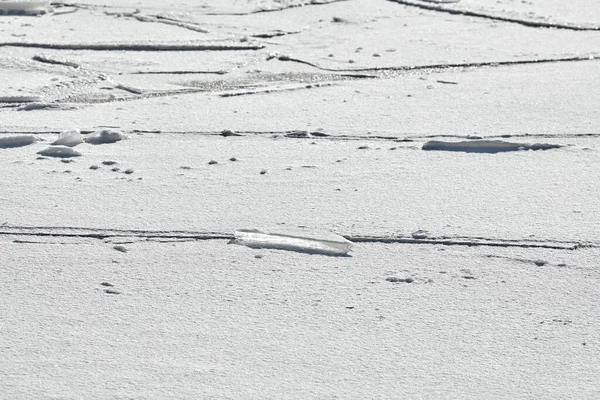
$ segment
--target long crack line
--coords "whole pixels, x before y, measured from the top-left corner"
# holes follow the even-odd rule
[[[150,239],[208,240],[230,240],[234,238],[234,234],[221,232],[210,232],[143,230],[104,229],[66,227],[24,227],[4,225],[0,227],[0,236],[48,237],[83,238],[104,240],[113,238],[132,237],[145,240]],[[424,245],[461,246],[473,247],[478,246],[513,248],[533,248],[574,251],[580,248],[600,248],[600,243],[590,242],[576,242],[545,240],[523,240],[460,236],[448,237],[429,237],[421,239],[408,236],[380,236],[342,235],[353,243],[372,243]]]
[[[444,70],[449,69],[472,68],[507,66],[552,63],[569,62],[593,61],[598,59],[597,55],[590,54],[590,55],[559,58],[547,58],[523,60],[497,61],[474,62],[462,63],[436,64],[408,66],[375,67],[353,68],[346,68],[340,69],[324,67],[312,62],[284,55],[274,56],[270,56],[267,60],[275,59],[286,62],[293,62],[307,65],[324,71],[333,72],[380,72],[393,71],[406,72],[424,70]]]
[[[101,44],[77,44],[55,43],[17,42],[0,42],[0,47],[9,47],[36,48],[54,50],[80,50],[103,51],[250,51],[263,49],[265,45],[221,45],[199,44]]]
[[[474,17],[497,21],[513,23],[529,27],[542,28],[548,28],[581,31],[600,31],[600,26],[585,26],[576,24],[562,23],[556,23],[507,17],[486,13],[448,7],[441,5],[423,3],[409,0],[387,0],[411,7],[415,7],[426,10],[464,16]]]

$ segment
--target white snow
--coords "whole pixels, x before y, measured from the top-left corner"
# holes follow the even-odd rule
[[[84,139],[85,142],[91,144],[108,144],[117,142],[126,138],[126,136],[120,131],[108,129],[98,131],[91,134]]]
[[[84,142],[83,141],[80,131],[77,129],[73,129],[75,130],[70,130],[61,132],[58,139],[51,144],[56,145],[61,145],[70,147],[74,147]]]
[[[82,154],[69,147],[63,146],[51,146],[47,148],[36,153],[47,157],[66,158],[82,156],[80,155]]]
[[[36,142],[39,139],[32,135],[17,135],[19,136],[0,137],[0,148],[10,148],[26,146]]]
[[[313,254],[320,254],[336,256],[348,255],[353,243],[338,235],[329,234],[310,237],[306,236],[298,236],[279,233],[270,233],[252,229],[240,229],[235,232],[235,236],[234,243],[243,245],[254,248],[265,248],[294,251]]]

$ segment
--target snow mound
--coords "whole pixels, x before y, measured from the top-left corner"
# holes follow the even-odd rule
[[[514,143],[497,140],[484,140],[470,141],[452,142],[436,141],[435,140],[426,142],[423,146],[421,150],[446,151],[466,152],[477,153],[493,153],[528,150],[545,150],[563,147],[562,145],[539,143],[532,144],[524,143]]]
[[[51,10],[50,5],[50,1],[29,1],[25,0],[17,1],[8,1],[0,0],[0,14],[23,15],[39,15],[47,13]]]
[[[54,145],[59,145],[71,147],[77,146],[79,144],[83,143],[83,140],[80,131],[77,129],[71,130],[61,132],[58,139],[51,144]]]
[[[234,232],[235,236],[234,243],[253,248],[266,248],[293,251],[311,254],[320,254],[334,256],[347,256],[352,246],[351,242],[340,236],[332,234],[311,235],[313,237],[264,232],[253,229],[241,229]]]
[[[38,152],[41,156],[61,158],[65,158],[76,157],[81,156],[81,154],[70,147],[62,146],[51,146],[47,148]]]
[[[21,147],[29,145],[38,141],[38,138],[32,135],[17,135],[19,136],[0,137],[0,148],[12,148]]]
[[[86,143],[93,144],[105,144],[114,143],[121,140],[125,139],[126,137],[122,132],[114,130],[106,129],[108,130],[102,130],[91,134],[84,139]]]

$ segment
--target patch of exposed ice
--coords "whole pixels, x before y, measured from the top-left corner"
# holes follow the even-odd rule
[[[84,143],[80,132],[77,128],[72,130],[61,132],[58,139],[51,144],[54,145],[59,145],[71,147],[77,146],[79,144]]]
[[[13,148],[26,146],[36,142],[40,139],[32,135],[17,135],[19,136],[0,137],[0,148],[6,149],[7,148]]]
[[[12,1],[0,0],[0,14],[21,15],[38,15],[48,13],[51,9],[50,5],[50,1],[32,1],[28,0]]]
[[[482,153],[494,153],[515,151],[528,150],[545,150],[563,147],[562,145],[539,143],[532,144],[524,143],[514,143],[497,140],[479,140],[471,141],[451,142],[437,141],[433,140],[427,142],[423,145],[422,150],[447,151],[463,152]]]
[[[253,248],[266,248],[293,251],[312,254],[321,254],[333,256],[346,256],[350,251],[353,243],[338,235],[330,234],[311,234],[311,236],[301,236],[278,233],[263,232],[255,229],[241,229],[234,232],[235,236],[234,243],[247,246]]]
[[[107,129],[99,131],[93,133],[84,138],[84,142],[91,144],[105,144],[114,143],[121,140],[125,139],[126,137],[122,132],[114,130]]]
[[[41,156],[61,158],[65,158],[76,157],[81,156],[81,154],[70,147],[62,146],[51,146],[47,148],[38,152]]]

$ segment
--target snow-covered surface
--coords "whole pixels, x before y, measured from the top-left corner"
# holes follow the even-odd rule
[[[254,250],[225,241],[153,242],[117,238],[101,240],[69,238],[2,236],[1,268],[0,278],[9,289],[0,293],[4,348],[0,366],[2,391],[12,398],[73,398],[96,397],[121,398],[354,398],[396,398],[399,393],[408,398],[448,399],[513,398],[596,398],[597,392],[600,317],[595,295],[598,289],[597,248],[566,252],[552,250],[390,245],[377,244],[356,246],[353,257],[331,257],[274,250]],[[412,283],[392,283],[387,278],[414,278]],[[112,248],[126,242],[127,254]]]
[[[363,0],[331,1],[275,0],[174,1],[90,0],[83,3],[54,3],[51,12],[38,16],[0,16],[0,290],[0,397],[14,399],[49,398],[231,398],[235,399],[412,398],[435,399],[568,398],[600,398],[600,312],[598,306],[600,230],[600,32],[588,29],[600,23],[599,7],[591,2],[462,0],[458,2]],[[433,142],[451,151],[476,143],[477,150],[516,149],[538,143],[561,146],[545,151],[478,152],[422,151]],[[317,244],[346,249],[352,241],[351,258],[310,254]],[[416,7],[416,3],[459,10],[458,14]],[[233,244],[241,227],[250,247]],[[314,231],[330,232],[333,239],[313,235]]]

